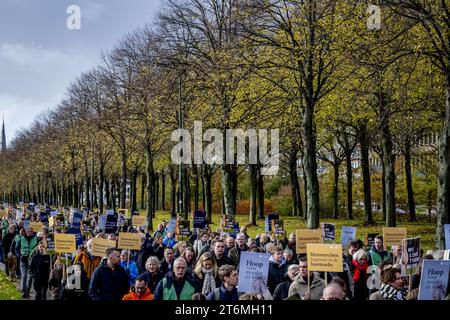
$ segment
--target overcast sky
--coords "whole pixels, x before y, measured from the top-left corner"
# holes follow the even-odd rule
[[[38,114],[50,108],[54,108],[63,97],[66,88],[79,74],[90,69],[99,63],[101,53],[112,48],[116,42],[129,32],[153,21],[161,0],[0,0],[0,116],[4,114],[8,144],[12,140],[17,130],[29,126]],[[69,5],[78,5],[81,10],[81,30],[69,30],[65,24],[70,15],[66,12]]]

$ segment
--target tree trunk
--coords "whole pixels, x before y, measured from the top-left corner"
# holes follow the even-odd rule
[[[382,199],[383,197],[382,204],[382,220],[385,221],[386,221],[386,168],[384,160],[384,155],[382,159],[381,158],[382,168]]]
[[[339,206],[338,202],[339,190],[338,186],[339,182],[339,163],[335,162],[333,165],[334,176],[333,195],[333,219],[338,219]]]
[[[297,149],[293,148],[290,154],[290,163],[289,170],[291,185],[292,194],[293,202],[293,216],[297,216],[302,217],[303,215],[303,211],[301,198],[300,191],[300,187],[297,170]]]
[[[202,164],[202,179],[204,186],[205,193],[204,200],[205,204],[204,208],[206,213],[206,220],[209,225],[212,221],[212,182],[211,184],[212,176],[212,170],[208,165],[204,164]]]
[[[172,168],[170,168],[170,173],[171,191],[170,195],[171,201],[171,208],[170,213],[171,211],[171,217],[175,217],[176,216],[177,208],[177,184],[176,173],[174,169]]]
[[[415,205],[413,187],[411,171],[411,148],[409,140],[407,141],[406,141],[404,158],[405,164],[405,172],[406,182],[408,201],[409,216],[409,221],[414,222],[416,222],[416,218]]]
[[[359,141],[361,152],[361,163],[363,182],[364,196],[365,224],[372,224],[374,223],[372,215],[372,210],[371,187],[371,182],[369,162],[369,143],[368,138],[367,129],[366,125],[361,125],[359,129]]]
[[[165,197],[166,187],[166,175],[164,170],[162,170],[161,175],[161,198],[162,210],[165,211],[166,209],[166,205],[165,201],[166,201]]]
[[[352,165],[351,160],[352,152],[348,151],[345,152],[346,164],[346,174],[347,182],[346,180],[347,188],[347,219],[352,221],[353,217],[353,210],[352,189],[353,186],[352,181]]]
[[[155,200],[156,204],[155,206],[155,210],[159,210],[160,208],[160,196],[159,198],[160,193],[160,189],[159,182],[160,178],[160,174],[159,172],[155,174]]]
[[[150,149],[146,147],[146,168],[147,186],[146,184],[147,192],[147,215],[148,229],[153,230],[153,210],[154,212],[153,203],[153,193],[154,181],[155,177],[154,176],[153,157]]]
[[[127,154],[125,145],[125,141],[123,141],[121,153],[121,171],[122,169],[121,178],[121,188],[120,186],[121,191],[120,200],[120,204],[121,208],[126,208],[126,195],[127,175]]]
[[[450,72],[447,70],[447,75],[445,91],[446,95],[445,106],[446,107],[445,118],[443,124],[443,130],[439,142],[439,169],[438,192],[437,219],[436,238],[436,247],[439,249],[445,249],[444,224],[450,224],[450,146]]]
[[[105,190],[106,206],[107,208],[111,208],[112,206],[111,196],[110,187],[110,182],[109,178],[106,178],[105,181]]]
[[[138,170],[136,167],[133,171],[132,175],[131,192],[131,199],[130,197],[131,202],[130,206],[131,210],[131,212],[136,212],[137,210],[137,186]]]
[[[307,98],[303,122],[304,132],[303,136],[304,150],[304,157],[303,161],[306,174],[307,186],[307,227],[310,229],[317,229],[319,226],[319,185],[317,175],[316,150],[316,144],[314,132],[313,116],[314,110],[314,104]]]
[[[257,164],[250,164],[249,167],[249,173],[250,195],[250,206],[249,219],[249,223],[256,226],[257,204]]]
[[[233,179],[233,174],[232,165],[224,164],[222,167],[222,188],[224,204],[225,211],[225,215],[230,219],[234,221],[236,213],[236,200],[234,192]]]
[[[258,209],[259,213],[259,218],[261,219],[265,219],[265,206],[264,201],[265,203],[264,184],[264,177],[261,173],[261,164],[258,164],[257,176],[258,178],[258,204],[259,208]]]
[[[194,209],[195,211],[199,210],[199,176],[198,169],[196,164],[193,164],[192,169],[192,171],[194,179]]]
[[[112,205],[111,207],[115,212],[116,208],[116,181],[114,177],[112,181],[111,179],[111,205]]]
[[[89,210],[93,210],[92,209],[91,203],[92,204],[90,197],[90,190],[89,190],[91,185],[90,180],[89,168],[88,164],[88,160],[86,155],[84,155],[84,161],[85,185],[85,200],[86,206]]]
[[[305,207],[305,211],[308,206],[308,196],[307,198],[308,183],[307,179],[304,165],[302,160],[303,181],[304,183],[304,191]],[[305,214],[304,217],[305,220],[307,220],[307,214]]]
[[[393,144],[392,139],[389,128],[388,123],[385,123],[382,130],[383,134],[382,142],[383,148],[383,152],[386,172],[385,175],[386,195],[385,199],[386,203],[386,227],[396,227],[395,186],[395,154],[393,154]]]
[[[104,187],[105,183],[104,164],[101,157],[100,159],[99,176],[99,210],[100,214],[103,214],[104,206]]]
[[[146,179],[146,175],[144,174],[142,174],[141,179],[141,210],[144,210],[145,208],[145,195]]]

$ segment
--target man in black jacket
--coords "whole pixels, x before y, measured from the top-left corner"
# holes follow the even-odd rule
[[[2,240],[3,251],[6,262],[6,256],[7,258],[9,252],[11,252],[15,255],[15,251],[13,247],[12,249],[12,244],[16,235],[15,229],[16,231],[15,225],[10,225],[8,228],[8,233],[6,233]],[[9,272],[8,268],[4,268],[8,277],[9,276]]]
[[[274,251],[272,255],[269,260],[268,282],[267,286],[271,294],[273,294],[276,286],[284,281],[287,270],[287,265],[283,257],[283,249],[280,247],[275,247]]]
[[[124,269],[120,265],[120,250],[116,248],[111,248],[106,251],[106,258],[94,272],[91,279],[89,289],[89,295],[92,300],[121,300],[124,295],[128,293],[129,289],[129,282],[128,275]]]
[[[34,289],[36,293],[35,300],[46,300],[47,296],[48,283],[50,275],[50,269],[51,265],[50,256],[46,252],[45,246],[43,242],[38,243],[38,252],[32,257],[30,265],[30,273],[34,280]]]
[[[137,265],[138,271],[140,275],[146,271],[145,266],[147,260],[150,256],[154,256],[155,255],[154,250],[152,246],[152,240],[147,239],[145,235],[146,234],[142,234],[141,239],[142,244],[138,254]]]
[[[230,265],[232,264],[231,259],[230,259],[226,256],[225,255],[225,242],[220,239],[215,242],[214,247],[212,254],[217,264],[218,269],[219,268],[223,265]]]

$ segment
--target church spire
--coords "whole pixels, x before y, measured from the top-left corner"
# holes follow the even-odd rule
[[[6,151],[6,138],[5,129],[4,118],[4,114],[3,116],[2,129],[2,133],[1,150],[2,152]]]

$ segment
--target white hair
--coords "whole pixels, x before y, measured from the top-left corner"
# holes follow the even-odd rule
[[[367,254],[363,249],[359,249],[358,251],[353,254],[352,258],[356,261],[360,260],[364,255],[367,259]]]

